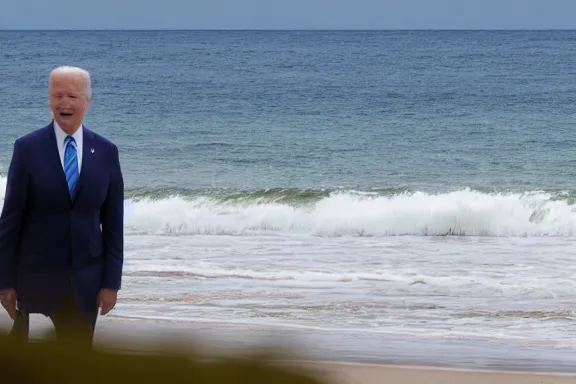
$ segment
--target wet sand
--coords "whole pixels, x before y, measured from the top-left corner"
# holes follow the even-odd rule
[[[384,384],[388,383],[417,384],[425,383],[430,384],[555,384],[576,383],[576,374],[541,373],[523,372],[489,371],[462,370],[443,368],[435,368],[411,366],[395,366],[376,364],[370,364],[335,362],[300,362],[297,367],[308,369],[322,377],[326,377],[329,383],[338,384]]]
[[[469,359],[467,365],[461,360],[451,366],[446,354],[441,363],[421,365],[425,359],[415,359],[411,361],[405,351],[396,348],[398,356],[405,355],[403,359],[382,358],[379,362],[376,356],[357,354],[355,358],[350,354],[353,349],[349,349],[349,354],[330,354],[331,345],[326,344],[313,350],[299,341],[290,342],[290,337],[280,330],[264,333],[259,329],[243,325],[244,332],[233,330],[225,331],[226,324],[188,324],[115,319],[110,317],[99,319],[95,340],[96,346],[114,350],[153,350],[166,341],[175,342],[197,352],[202,348],[202,354],[216,355],[223,354],[227,355],[240,354],[262,347],[283,348],[280,363],[289,367],[307,370],[332,384],[372,384],[397,383],[410,384],[414,383],[441,384],[461,383],[470,384],[490,383],[523,384],[551,384],[576,383],[576,371],[561,368],[568,367],[570,362],[566,361],[556,367],[550,362],[523,371],[518,368],[530,368],[530,361],[519,363],[504,362],[495,369],[486,369],[487,363],[482,364]],[[33,316],[31,327],[31,339],[41,337],[50,327],[49,319],[39,316]],[[6,329],[10,324],[10,320],[3,312],[0,316],[0,327]],[[224,335],[217,340],[212,336],[219,333]],[[348,343],[359,343],[356,339]],[[337,349],[338,343],[332,345]],[[534,357],[533,364],[538,358]],[[340,335],[334,335],[335,339]]]

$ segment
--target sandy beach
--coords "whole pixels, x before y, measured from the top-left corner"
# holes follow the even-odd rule
[[[197,331],[193,337],[183,337],[183,330],[193,326],[178,324],[161,324],[139,321],[128,321],[109,318],[101,318],[96,334],[95,345],[114,350],[153,350],[159,346],[160,341],[178,342],[193,351],[201,350],[203,355],[232,355],[236,353],[243,354],[255,347],[278,346],[287,349],[286,359],[278,360],[281,365],[307,371],[328,383],[339,384],[368,384],[397,383],[414,384],[418,383],[441,384],[463,383],[468,384],[498,383],[515,384],[553,384],[576,383],[576,372],[522,372],[513,368],[494,370],[453,368],[449,366],[437,367],[430,367],[413,364],[367,363],[343,361],[331,361],[307,355],[306,352],[282,342],[271,340],[258,339],[255,333],[248,332],[243,335],[244,343],[239,342],[239,338],[228,344],[221,341],[212,343],[208,340],[197,337],[203,331]],[[31,325],[31,339],[38,338],[51,328],[48,320],[39,316],[34,316]],[[3,312],[0,316],[0,328],[5,329],[11,325],[9,319]],[[189,345],[187,340],[193,340]]]
[[[375,364],[347,363],[343,362],[302,362],[297,366],[317,372],[328,378],[329,383],[340,384],[370,384],[397,383],[414,384],[418,383],[437,384],[455,384],[459,383],[468,384],[549,384],[576,383],[576,374],[538,373],[494,371],[482,371],[406,366],[395,366]]]

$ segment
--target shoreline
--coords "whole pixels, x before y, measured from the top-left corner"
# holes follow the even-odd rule
[[[452,340],[430,342],[421,340],[417,342],[391,338],[387,335],[379,340],[375,340],[373,335],[330,333],[279,328],[275,327],[204,323],[186,323],[119,318],[111,317],[99,317],[95,337],[95,346],[115,352],[141,353],[152,352],[166,344],[175,346],[186,352],[207,351],[200,354],[204,356],[243,356],[262,351],[278,352],[279,356],[273,361],[301,368],[310,368],[317,371],[344,377],[350,377],[358,383],[375,383],[384,375],[409,383],[414,380],[428,380],[428,375],[438,378],[439,382],[445,382],[443,377],[456,377],[467,383],[500,382],[516,383],[517,378],[523,383],[576,383],[576,354],[573,349],[542,351],[531,348],[520,349],[506,345],[459,342]],[[41,338],[51,325],[49,320],[40,315],[32,315],[30,339]],[[10,318],[3,312],[0,316],[0,328],[5,329],[10,326]],[[525,381],[534,377],[541,381]],[[559,379],[573,381],[542,381]]]
[[[296,363],[292,365],[301,371],[315,375],[331,384],[361,384],[402,383],[410,384],[423,383],[454,384],[458,383],[475,384],[563,384],[576,383],[576,374],[562,373],[548,373],[478,370],[466,370],[462,369],[396,365],[337,362],[324,362],[306,361]]]
[[[252,324],[193,322],[147,320],[111,317],[107,319],[106,328],[112,330],[117,324],[120,330],[130,328],[133,333],[149,334],[152,329],[156,331],[158,336],[179,342],[191,341],[191,345],[208,345],[216,351],[224,350],[228,353],[242,353],[268,346],[280,348],[286,358],[291,360],[325,362],[338,362],[357,364],[415,367],[469,371],[544,373],[554,372],[576,374],[576,354],[573,348],[539,348],[532,346],[528,347],[499,341],[495,342],[447,339],[424,339],[416,336],[408,338],[404,335],[376,334],[356,332],[328,332],[324,331]],[[106,334],[103,322],[100,335]]]

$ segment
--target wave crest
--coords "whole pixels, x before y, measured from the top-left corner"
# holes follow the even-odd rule
[[[126,234],[131,235],[249,235],[267,233],[297,233],[321,236],[515,236],[573,236],[576,232],[576,210],[573,204],[575,195],[574,191],[562,192],[530,191],[521,193],[503,192],[469,188],[443,193],[431,193],[401,189],[382,189],[369,191],[325,189],[277,189],[251,191],[211,190],[163,190],[157,191],[135,190],[127,192],[126,209]],[[3,197],[6,179],[0,177],[0,189]]]
[[[209,235],[247,235],[261,233],[303,233],[320,236],[443,236],[447,235],[470,236],[573,236],[576,228],[576,212],[571,204],[571,194],[554,194],[546,192],[502,193],[465,189],[447,193],[435,194],[421,192],[393,191],[321,191],[303,192],[299,195],[293,191],[283,194],[278,191],[271,193],[259,192],[239,194],[182,196],[178,195],[156,199],[152,198],[141,198],[127,202],[127,227],[130,233],[184,235],[204,234]]]

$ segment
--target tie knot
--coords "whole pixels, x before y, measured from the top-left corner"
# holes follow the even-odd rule
[[[75,145],[75,139],[71,136],[67,136],[65,139],[65,145],[70,144]]]

